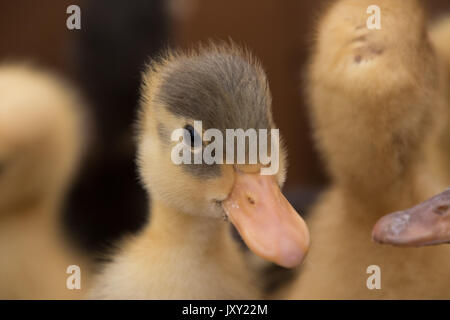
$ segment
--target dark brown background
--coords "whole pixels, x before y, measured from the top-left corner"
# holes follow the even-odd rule
[[[3,0],[0,4],[0,60],[30,59],[42,65],[47,66],[73,79],[91,103],[99,128],[100,136],[94,145],[92,155],[88,156],[91,162],[85,170],[93,172],[101,171],[100,167],[108,166],[105,162],[119,154],[125,154],[122,162],[115,163],[110,169],[94,179],[81,178],[74,199],[76,211],[86,211],[94,205],[98,219],[89,214],[78,213],[79,218],[70,220],[82,230],[89,222],[93,229],[106,218],[109,222],[103,225],[106,231],[89,241],[88,245],[105,238],[114,238],[126,229],[133,231],[142,223],[145,212],[137,216],[132,214],[133,210],[144,212],[143,205],[127,205],[126,202],[142,203],[144,195],[137,189],[131,189],[139,194],[136,200],[129,194],[124,196],[125,187],[136,183],[134,167],[123,165],[127,161],[132,163],[134,148],[126,145],[131,143],[131,133],[129,129],[132,122],[137,96],[138,70],[144,56],[155,53],[162,45],[162,37],[170,43],[186,47],[200,40],[230,38],[249,47],[261,61],[267,71],[273,96],[273,108],[275,119],[288,145],[290,164],[286,191],[313,186],[322,186],[326,179],[311,142],[304,96],[302,89],[302,75],[307,59],[314,22],[324,1],[276,0],[173,0],[177,14],[168,15],[159,20],[154,14],[164,15],[165,11],[149,13],[148,19],[158,20],[153,25],[142,26],[146,31],[141,34],[139,23],[132,29],[125,28],[126,21],[114,18],[108,19],[111,9],[120,13],[120,6],[133,6],[143,1],[101,1],[92,6],[97,0],[76,1],[72,0],[9,1]],[[116,43],[128,38],[122,47],[130,48],[113,57],[118,61],[107,62],[112,50],[95,48],[96,41],[92,37],[94,27],[99,30],[99,37],[106,31],[98,26],[102,24],[110,30],[108,36]],[[69,31],[66,27],[66,8],[71,4],[80,4],[82,12],[82,31]],[[433,16],[445,12],[450,12],[450,0],[428,0],[424,2]],[[105,192],[103,206],[85,194],[91,186],[106,191],[106,184],[112,184],[118,190]],[[117,73],[121,78],[114,83],[107,80],[115,75],[114,68],[121,63],[125,66],[131,65],[135,66],[130,74],[120,69]],[[124,168],[124,178],[116,178],[129,182],[115,185],[105,177],[116,173]],[[130,84],[121,97],[114,96],[111,86],[124,85],[128,80]],[[109,140],[109,132],[122,132],[126,143],[119,144],[120,136]],[[106,205],[116,198],[126,205]],[[114,40],[114,27],[123,34]],[[141,19],[146,20],[146,11],[141,9]],[[83,18],[92,13],[87,24]],[[120,211],[128,211],[125,219]],[[115,153],[107,153],[116,148],[120,150]],[[162,1],[149,1],[162,5]],[[136,42],[138,49],[132,48]],[[142,45],[146,40],[149,46]],[[92,188],[89,193],[96,191]]]

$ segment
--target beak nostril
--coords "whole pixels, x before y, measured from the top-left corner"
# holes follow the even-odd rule
[[[450,208],[448,205],[442,205],[440,206],[439,206],[433,209],[433,212],[439,215],[442,215],[448,212]]]
[[[247,199],[250,204],[254,205],[255,203],[255,201],[251,196],[247,195]]]

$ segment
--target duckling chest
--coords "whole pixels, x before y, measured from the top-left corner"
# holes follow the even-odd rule
[[[181,244],[176,246],[160,246],[136,251],[117,257],[116,261],[107,269],[102,278],[103,282],[111,281],[109,285],[105,283],[104,287],[109,287],[109,294],[119,294],[121,298],[150,299],[255,299],[259,297],[258,292],[251,277],[251,273],[246,266],[239,251],[232,251],[221,248],[206,250]]]

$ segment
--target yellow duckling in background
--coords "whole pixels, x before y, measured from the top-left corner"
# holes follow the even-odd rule
[[[66,273],[69,266],[74,265],[81,267],[81,289],[84,288],[86,277],[85,261],[67,246],[62,231],[60,212],[64,196],[79,161],[82,146],[80,98],[58,78],[48,73],[26,65],[1,65],[0,70],[0,299],[72,299],[80,297],[82,290],[69,290],[66,285],[67,279],[71,274]]]
[[[446,186],[450,186],[450,16],[445,16],[432,25],[430,29],[430,38],[438,58],[440,59],[439,74],[441,78],[442,103],[444,107],[439,124],[436,129],[439,130],[438,135],[437,143],[432,144],[430,148],[436,148],[429,151],[431,156],[433,166],[435,170],[435,174]]]
[[[296,281],[281,297],[292,299],[450,299],[450,247],[400,248],[379,245],[371,241],[372,228],[383,215],[415,205],[444,189],[431,174],[426,152],[428,144],[434,134],[434,126],[442,113],[439,65],[430,41],[422,8],[416,0],[344,0],[333,3],[320,22],[309,77],[309,95],[316,142],[332,178],[332,184],[311,213],[308,223],[314,238],[309,254]],[[381,30],[368,30],[366,23],[368,16],[366,10],[371,5],[379,6],[381,14]],[[371,289],[366,285],[370,274],[366,272],[371,265],[379,266],[381,274],[381,289]]]
[[[265,74],[253,57],[232,45],[210,46],[188,54],[171,53],[159,62],[155,62],[145,71],[139,124],[138,157],[141,179],[151,198],[151,219],[149,225],[136,236],[130,237],[123,242],[118,253],[99,275],[89,297],[97,299],[256,299],[261,297],[260,285],[253,275],[236,241],[232,239],[224,217],[233,223],[248,246],[261,257],[287,267],[297,266],[305,255],[309,241],[308,231],[303,221],[282,195],[280,189],[285,179],[286,170],[284,149],[279,150],[280,168],[276,175],[260,175],[261,164],[175,164],[171,158],[171,150],[180,142],[171,140],[173,132],[182,128],[187,136],[185,140],[193,154],[200,144],[209,144],[197,138],[203,134],[196,131],[194,122],[200,120],[204,130],[214,128],[225,134],[225,129],[274,129],[271,111],[271,97]]]
[[[380,243],[409,247],[416,247],[428,245],[437,245],[450,242],[450,189],[439,194],[411,208],[399,211],[385,216],[378,221],[373,230],[373,239]],[[444,108],[441,119],[441,132],[438,136],[437,143],[431,146],[436,148],[430,152],[436,152],[441,163],[432,163],[437,170],[436,177],[441,179],[446,185],[450,185],[450,15],[435,22],[430,29],[431,40],[441,64],[438,71],[441,77],[441,85]]]
[[[385,216],[378,221],[373,230],[373,236],[374,240],[380,243],[390,244],[398,246],[415,247],[429,245],[436,245],[450,242],[450,189],[439,194],[411,208],[399,211]],[[441,118],[442,131],[438,138],[437,143],[432,146],[437,148],[438,158],[442,163],[435,163],[436,176],[442,180],[446,185],[450,184],[450,16],[446,16],[433,24],[430,30],[430,36],[434,47],[438,57],[441,61],[441,65],[438,70],[441,77],[444,111]]]

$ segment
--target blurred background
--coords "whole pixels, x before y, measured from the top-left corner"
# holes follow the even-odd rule
[[[302,80],[312,38],[315,19],[327,1],[285,0],[88,0],[83,1],[67,0],[26,0],[10,1],[2,0],[0,4],[0,61],[28,60],[55,71],[72,80],[86,98],[92,119],[93,137],[88,147],[85,159],[68,201],[64,221],[74,240],[89,252],[100,250],[122,235],[137,231],[148,219],[147,198],[138,181],[134,160],[133,125],[137,110],[140,76],[144,63],[167,46],[187,48],[199,41],[211,39],[231,39],[248,47],[261,61],[268,75],[273,96],[273,111],[276,122],[287,144],[289,152],[289,164],[288,179],[283,192],[301,213],[305,213],[317,194],[326,185],[327,180],[312,144]],[[67,7],[74,4],[81,8],[81,30],[68,30],[66,26]],[[432,16],[450,11],[450,0],[423,0]]]

